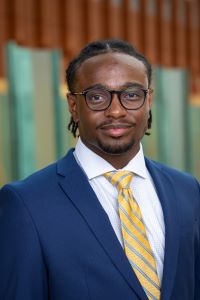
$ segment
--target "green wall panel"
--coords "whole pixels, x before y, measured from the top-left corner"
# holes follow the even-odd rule
[[[189,104],[188,113],[188,126],[189,136],[188,145],[189,151],[188,149],[189,157],[189,168],[190,172],[200,180],[200,106],[196,106],[191,104]]]
[[[187,144],[187,112],[188,88],[188,76],[186,70],[176,69],[160,69],[162,68],[156,70],[155,75],[156,84],[157,102],[157,122],[158,142],[158,146],[159,152],[158,157],[160,161],[180,170],[187,170],[187,150],[188,152]]]
[[[9,99],[7,93],[7,91],[0,91],[0,186],[4,185],[7,182],[12,181],[13,177],[12,176],[12,156],[11,129],[11,115]]]
[[[13,168],[13,175],[16,179],[25,177],[30,173],[35,170],[35,130],[34,125],[33,102],[33,92],[34,88],[33,83],[32,69],[31,54],[29,50],[25,48],[20,48],[10,42],[7,47],[7,62],[9,85],[9,95],[11,104],[13,124],[12,129],[12,146]]]

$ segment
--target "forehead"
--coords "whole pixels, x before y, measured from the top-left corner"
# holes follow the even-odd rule
[[[145,66],[143,62],[129,55],[120,53],[107,53],[105,54],[101,54],[90,58],[83,62],[79,68],[76,72],[75,80],[76,82],[76,87],[80,89],[84,89],[96,84],[101,84],[110,88],[115,88],[123,86],[127,82],[137,83],[147,87],[148,83],[147,71]]]

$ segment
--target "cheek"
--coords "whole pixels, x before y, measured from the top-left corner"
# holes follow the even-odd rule
[[[138,133],[139,135],[144,133],[147,129],[148,125],[149,113],[149,108],[145,107],[143,110],[139,111],[138,112],[136,116],[135,115],[136,124],[137,122]]]
[[[78,124],[80,136],[89,136],[93,135],[93,133],[97,125],[97,121],[96,123],[97,118],[95,113],[91,111],[90,111],[86,108],[80,108],[80,109],[78,112]]]
[[[146,123],[147,118],[148,120],[149,112],[149,108],[145,107],[143,107],[143,108],[136,111],[134,115],[134,119],[135,118],[137,123],[140,124]]]
[[[148,122],[149,116],[149,109],[146,109],[144,113],[143,118],[144,127],[146,127]]]

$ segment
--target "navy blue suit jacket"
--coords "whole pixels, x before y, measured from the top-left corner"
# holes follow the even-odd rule
[[[65,157],[56,163],[36,173],[22,181],[6,185],[0,192],[0,300],[7,300],[116,300],[148,300],[135,275],[113,230],[107,215],[101,206],[85,175],[76,162],[71,151]],[[166,233],[164,267],[161,296],[161,300],[200,300],[200,186],[192,176],[179,172],[147,159],[146,164],[152,177],[163,209]]]

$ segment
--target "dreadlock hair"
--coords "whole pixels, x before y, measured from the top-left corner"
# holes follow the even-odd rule
[[[79,68],[83,62],[90,58],[101,54],[110,53],[121,53],[129,55],[141,61],[144,65],[146,69],[148,79],[149,87],[152,79],[152,69],[151,65],[148,61],[145,56],[136,50],[131,44],[126,41],[121,40],[117,39],[109,39],[107,40],[101,40],[92,42],[85,46],[80,52],[69,64],[66,70],[66,80],[69,91],[73,91],[75,83],[76,72]],[[72,116],[68,125],[68,128],[72,133],[75,138],[77,135],[78,123],[74,122]],[[148,129],[150,129],[152,124],[152,113],[150,109],[149,114],[148,125]],[[146,132],[145,135],[150,135],[150,133]]]

